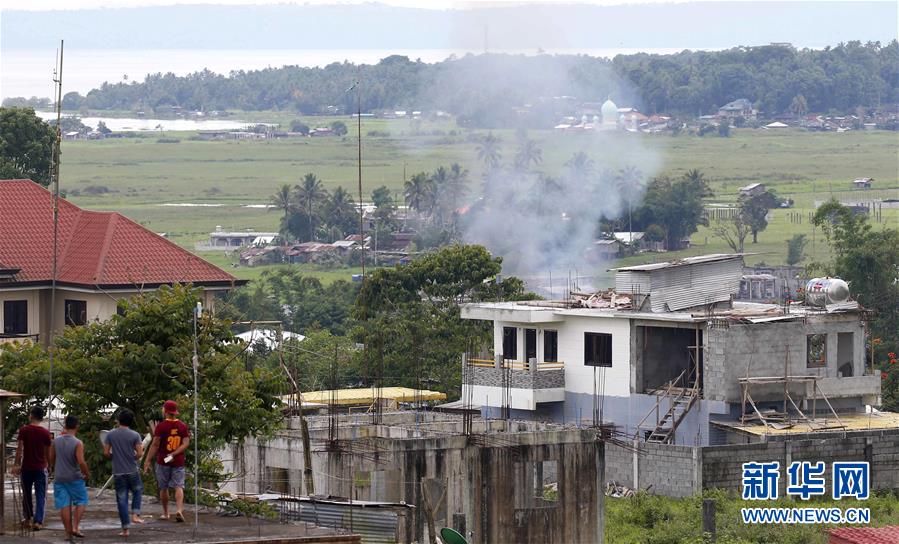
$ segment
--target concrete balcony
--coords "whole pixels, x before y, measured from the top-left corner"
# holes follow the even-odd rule
[[[876,404],[876,398],[881,395],[881,378],[879,374],[875,375],[868,375],[837,378],[838,377],[817,379],[818,388],[830,399],[835,399],[857,397],[861,397],[865,399],[867,404]],[[810,384],[807,396],[812,396],[813,392]]]
[[[501,406],[504,388],[508,388],[511,399],[511,409],[535,410],[537,403],[565,401],[565,371],[563,362],[538,362],[532,359],[531,362],[466,358],[464,360],[465,370],[465,387],[472,387],[473,401],[484,406]]]

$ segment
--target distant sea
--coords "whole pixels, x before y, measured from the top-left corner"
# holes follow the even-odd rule
[[[430,63],[441,61],[453,55],[460,57],[476,51],[438,49],[392,50],[363,49],[349,50],[320,49],[288,50],[195,50],[160,49],[150,50],[112,49],[80,49],[70,46],[65,49],[63,79],[64,92],[76,91],[84,94],[106,82],[143,81],[147,74],[172,72],[180,76],[207,68],[214,72],[224,74],[237,70],[250,70],[296,65],[307,67],[324,66],[333,62],[376,63],[381,59],[391,55],[403,55]],[[8,48],[0,52],[0,99],[10,97],[48,97],[53,95],[52,77],[56,54],[56,50]],[[665,54],[679,51],[675,49],[585,49],[581,50],[547,50],[548,54],[581,54],[606,57],[641,52]],[[538,51],[501,51],[501,52],[534,55]]]

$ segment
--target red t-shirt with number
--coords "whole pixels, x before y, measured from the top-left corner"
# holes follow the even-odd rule
[[[163,459],[180,447],[184,440],[190,437],[189,429],[186,424],[179,420],[166,419],[155,426],[154,436],[159,438],[160,442],[157,454],[157,463],[165,466],[176,467],[181,467],[185,465],[185,454],[182,453],[174,457],[170,463],[166,464]]]

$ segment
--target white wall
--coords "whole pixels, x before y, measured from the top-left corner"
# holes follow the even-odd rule
[[[612,334],[612,368],[596,368],[598,378],[604,371],[604,395],[626,397],[630,395],[631,388],[630,349],[630,319],[609,317],[589,317],[567,316],[565,321],[559,325],[559,359],[565,363],[565,389],[570,392],[592,394],[594,390],[594,367],[584,366],[584,333],[589,332]]]
[[[584,366],[584,334],[590,332],[612,334],[612,368],[596,368],[597,382],[604,376],[604,395],[628,397],[631,391],[630,346],[630,320],[625,318],[594,316],[575,316],[567,315],[563,321],[551,323],[521,323],[494,321],[494,353],[502,353],[503,327],[518,327],[518,360],[524,360],[524,342],[525,328],[536,328],[538,332],[537,339],[537,362],[543,362],[543,330],[558,330],[558,360],[564,363],[565,373],[565,391],[592,394],[594,390],[594,367]],[[490,393],[491,405],[498,406],[500,397]],[[597,387],[603,386],[598,382]]]

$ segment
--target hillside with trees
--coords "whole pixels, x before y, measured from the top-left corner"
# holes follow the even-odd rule
[[[737,47],[720,51],[684,51],[671,55],[647,54],[619,55],[611,59],[581,55],[519,55],[497,54],[468,55],[430,64],[397,55],[386,57],[376,64],[333,63],[321,68],[290,66],[251,71],[237,71],[224,75],[205,70],[181,77],[170,73],[149,74],[143,82],[107,83],[83,96],[73,91],[65,95],[63,105],[66,109],[165,111],[175,107],[190,110],[288,110],[310,115],[354,111],[356,95],[345,91],[356,81],[361,81],[363,112],[398,109],[431,111],[442,110],[458,116],[460,124],[483,127],[526,125],[537,127],[551,126],[561,112],[571,108],[570,101],[597,102],[613,95],[618,103],[633,106],[648,114],[661,113],[692,116],[717,112],[717,108],[737,98],[748,98],[764,113],[803,112],[855,112],[858,107],[873,108],[899,101],[899,43],[895,40],[889,43],[853,41],[822,49],[798,49],[788,46]]]

